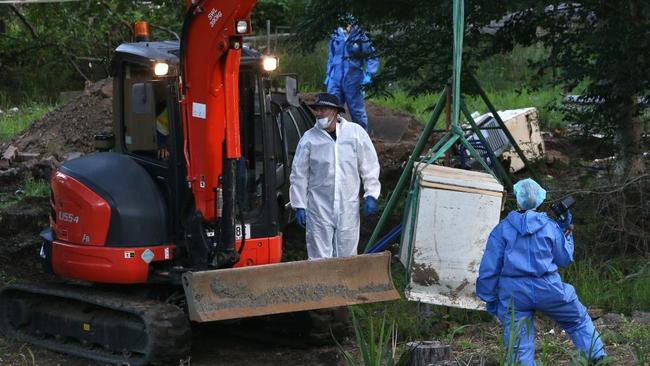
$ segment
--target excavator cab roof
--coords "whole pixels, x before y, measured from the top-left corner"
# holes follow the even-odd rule
[[[120,62],[127,61],[144,64],[149,64],[153,62],[165,62],[176,67],[179,63],[180,47],[180,41],[157,41],[155,42],[144,42],[124,43],[117,47],[112,66],[113,76],[115,76],[116,65]],[[259,63],[262,55],[257,51],[245,45],[242,49],[241,60],[241,65],[253,65]]]

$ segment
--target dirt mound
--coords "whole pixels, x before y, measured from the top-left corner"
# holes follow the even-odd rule
[[[94,151],[94,134],[111,131],[112,111],[112,79],[108,78],[94,83],[89,83],[81,94],[32,123],[27,129],[10,141],[0,145],[0,184],[4,187],[13,187],[21,183],[25,176],[30,175],[39,179],[48,179],[54,169],[62,162]]]
[[[9,142],[0,147],[0,151],[4,151],[8,146],[13,145],[22,153],[38,153],[40,158],[52,156],[59,161],[65,160],[71,153],[88,153],[94,151],[94,134],[111,130],[112,110],[112,79],[105,79],[95,83],[87,85],[85,91],[80,95],[34,122],[22,133]]]

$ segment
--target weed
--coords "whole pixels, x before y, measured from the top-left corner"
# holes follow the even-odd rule
[[[508,324],[508,340],[501,364],[507,366],[515,366],[519,364],[519,355],[518,351],[521,343],[521,338],[523,327],[525,327],[526,336],[529,336],[532,329],[532,319],[527,317],[519,320],[517,323],[515,320],[515,310],[513,302],[511,302],[510,309],[510,320]]]
[[[410,351],[405,351],[400,357],[396,364],[395,362],[397,343],[397,328],[393,320],[388,325],[386,313],[383,317],[379,325],[359,307],[350,307],[355,335],[356,343],[360,353],[364,366],[380,366],[385,365],[390,366],[405,365],[410,355]],[[334,339],[339,349],[349,366],[356,366],[357,363],[352,355],[342,347],[338,341]],[[366,322],[365,330],[360,321],[360,318]]]
[[[50,191],[49,184],[46,180],[35,180],[31,175],[25,180],[23,189],[25,197],[35,197],[39,198],[48,196]]]

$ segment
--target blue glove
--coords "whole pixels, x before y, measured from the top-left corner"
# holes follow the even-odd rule
[[[558,217],[557,222],[560,227],[563,231],[568,229],[572,222],[572,215],[570,211],[568,209],[564,215],[564,220],[562,220],[559,218]]]
[[[306,228],[306,213],[304,208],[299,208],[297,209],[296,210],[296,216],[295,220],[298,225],[304,229]]]
[[[374,197],[370,196],[365,197],[364,212],[364,216],[368,216],[373,215],[377,212],[377,201]]]
[[[362,86],[366,86],[372,83],[372,79],[370,74],[366,73],[363,78],[362,82],[361,83]]]

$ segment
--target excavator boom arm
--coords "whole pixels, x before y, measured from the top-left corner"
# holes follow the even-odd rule
[[[188,182],[191,186],[197,209],[207,221],[215,218],[215,189],[220,185],[219,178],[223,171],[224,155],[228,159],[238,159],[241,155],[239,121],[239,71],[242,41],[242,36],[250,31],[250,14],[257,0],[216,0],[194,1],[189,0],[183,26],[181,45],[181,108],[183,117],[184,143]],[[236,27],[238,23],[247,25],[246,29]]]

